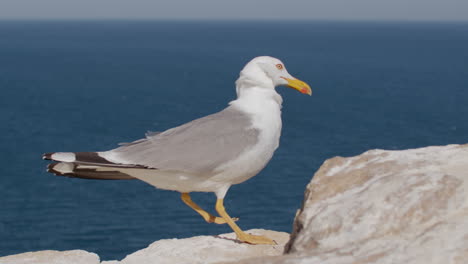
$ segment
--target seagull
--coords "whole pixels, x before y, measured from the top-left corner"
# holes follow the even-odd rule
[[[236,82],[237,99],[231,101],[224,110],[192,121],[160,133],[147,133],[145,138],[128,143],[121,143],[119,147],[108,151],[94,152],[56,152],[43,154],[43,159],[55,161],[49,164],[47,171],[57,175],[75,178],[109,180],[139,179],[158,188],[180,192],[182,201],[198,213],[209,223],[228,224],[236,234],[238,241],[250,244],[276,244],[270,238],[246,233],[235,223],[238,219],[230,217],[225,209],[223,201],[228,190],[232,185],[241,183],[258,174],[269,162],[278,146],[282,127],[281,114],[282,98],[274,88],[278,86],[285,86],[295,89],[304,94],[312,95],[312,91],[308,84],[291,76],[279,59],[267,56],[261,56],[253,59],[244,66]],[[214,216],[203,209],[191,199],[190,192],[213,192],[217,197],[215,209],[219,216]]]

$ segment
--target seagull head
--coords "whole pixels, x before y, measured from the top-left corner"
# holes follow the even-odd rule
[[[304,94],[312,95],[312,90],[308,84],[296,78],[289,74],[283,62],[276,58],[268,56],[261,56],[253,59],[244,67],[237,82],[237,87],[246,86],[252,86],[270,89],[273,89],[277,86],[286,86],[295,89]]]

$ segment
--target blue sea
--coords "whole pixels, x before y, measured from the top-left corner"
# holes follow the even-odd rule
[[[267,167],[255,177],[230,189],[225,200],[228,213],[241,219],[237,222],[243,229],[262,228],[290,232],[296,210],[301,206],[304,189],[324,160],[336,156],[353,156],[374,148],[393,150],[468,142],[468,23],[285,22],[149,21],[1,21],[0,29],[0,256],[47,249],[63,250],[80,249],[98,253],[103,260],[119,259],[160,239],[219,234],[232,231],[227,226],[208,224],[192,210],[183,204],[178,193],[160,190],[139,181],[96,181],[65,178],[46,173],[46,162],[40,158],[43,152],[107,150],[116,147],[118,142],[127,142],[141,138],[146,131],[161,131],[222,109],[236,97],[234,83],[241,68],[254,56],[269,55],[282,59],[291,74],[309,83],[315,93],[310,97],[284,87],[276,88],[283,97],[283,130],[280,147]],[[193,194],[193,199],[213,212],[215,196],[209,193]]]

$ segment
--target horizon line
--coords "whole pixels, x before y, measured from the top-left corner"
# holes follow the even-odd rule
[[[29,22],[27,21],[36,22],[195,22],[235,22],[239,23],[246,22],[337,22],[360,23],[364,22],[377,23],[468,23],[468,19],[427,20],[423,19],[283,19],[261,18],[236,19],[224,18],[0,18],[0,22]]]

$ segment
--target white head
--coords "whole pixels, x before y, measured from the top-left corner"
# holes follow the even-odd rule
[[[236,83],[238,96],[242,90],[254,87],[272,90],[274,91],[275,87],[283,85],[297,90],[302,93],[311,95],[312,92],[310,86],[304,82],[297,79],[290,75],[281,61],[275,58],[267,56],[261,56],[253,59],[248,63],[246,65],[240,73],[240,76]]]

